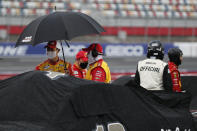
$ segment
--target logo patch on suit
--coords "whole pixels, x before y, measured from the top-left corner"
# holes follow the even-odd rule
[[[48,65],[43,67],[45,69],[49,69],[50,66]]]
[[[59,64],[59,66],[64,66],[64,64]]]
[[[177,75],[174,71],[173,76],[174,74],[174,78],[177,78]]]
[[[75,76],[77,73],[78,75],[78,71],[74,71]]]

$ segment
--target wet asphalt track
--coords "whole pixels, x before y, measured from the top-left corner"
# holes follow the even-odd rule
[[[6,57],[2,58],[1,56],[0,61],[0,73],[20,73],[32,70],[34,70],[35,66],[46,59],[45,57],[22,57],[24,58],[17,57],[19,58],[9,57],[11,58]],[[138,61],[143,59],[146,57],[133,57],[115,58],[108,58],[106,57],[104,58],[107,63],[108,63],[111,70],[111,72],[135,72],[136,66]],[[197,58],[184,58],[183,64],[180,66],[180,70],[183,71],[197,71]],[[65,59],[71,63],[75,62],[74,61],[74,58],[67,58]],[[167,61],[167,59],[164,60]]]

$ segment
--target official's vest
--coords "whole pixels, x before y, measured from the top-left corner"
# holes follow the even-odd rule
[[[93,64],[89,65],[88,72],[87,70],[86,77],[87,80],[92,80],[92,78],[91,71],[95,68],[99,66],[103,68],[106,74],[105,84],[106,83],[110,83],[111,81],[111,75],[110,70],[106,62],[104,61],[98,61]]]
[[[149,90],[164,90],[163,83],[163,75],[164,67],[168,64],[159,59],[144,59],[146,60],[139,61],[138,64],[138,70],[140,78],[140,86],[141,86]]]

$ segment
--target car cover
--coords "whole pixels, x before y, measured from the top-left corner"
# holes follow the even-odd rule
[[[173,102],[169,99],[173,96],[173,100],[182,96],[182,94],[164,94],[163,97],[159,97],[151,92],[139,87],[134,84],[131,87],[113,84],[108,84],[85,80],[59,73],[52,72],[30,71],[5,80],[0,81],[0,130],[3,131],[79,131],[143,131],[158,131],[175,130],[194,131],[195,129],[192,117],[187,107],[188,106],[181,106],[189,102],[189,97],[184,95],[184,99],[178,99]]]

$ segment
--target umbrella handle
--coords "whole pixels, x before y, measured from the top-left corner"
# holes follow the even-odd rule
[[[62,50],[63,56],[64,66],[65,74],[69,73],[68,72],[68,68],[67,70],[65,58],[64,51],[61,39],[60,41]]]
[[[70,47],[70,46],[66,40],[64,40],[66,44],[68,47],[69,49]]]

